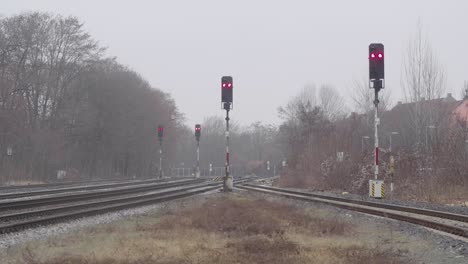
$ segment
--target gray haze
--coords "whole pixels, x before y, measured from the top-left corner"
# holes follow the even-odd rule
[[[278,123],[277,107],[284,104],[306,84],[332,84],[346,96],[351,94],[353,80],[364,78],[367,74],[367,47],[370,42],[381,42],[385,44],[386,54],[386,86],[393,90],[392,95],[395,101],[401,98],[400,79],[403,52],[410,36],[415,31],[418,18],[427,32],[435,53],[447,71],[448,89],[458,96],[464,81],[468,79],[468,15],[468,0],[444,0],[332,1],[292,0],[288,1],[262,0],[254,1],[190,0],[154,1],[84,0],[76,1],[54,0],[1,0],[0,13],[5,16],[27,11],[44,11],[75,16],[85,23],[85,28],[103,45],[108,47],[108,55],[117,57],[120,62],[136,70],[154,86],[172,94],[179,108],[188,117],[188,124],[199,122],[207,115],[221,115],[219,84],[221,75],[233,75],[235,84],[233,118],[245,124],[258,120]]]

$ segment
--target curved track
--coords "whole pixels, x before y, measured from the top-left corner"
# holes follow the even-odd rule
[[[444,232],[463,238],[468,238],[468,215],[455,214],[446,212],[410,207],[388,204],[350,199],[321,195],[293,190],[273,187],[247,184],[241,186],[237,186],[237,188],[282,196],[295,199],[323,203],[346,209],[365,213],[398,220],[408,222]]]

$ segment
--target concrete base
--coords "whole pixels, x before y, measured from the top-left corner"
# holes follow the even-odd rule
[[[225,191],[233,191],[233,178],[234,177],[230,176],[228,178],[227,176],[226,184],[226,188],[227,190]]]
[[[369,180],[369,197],[373,198],[377,198],[380,199],[384,198],[384,181],[380,180]]]

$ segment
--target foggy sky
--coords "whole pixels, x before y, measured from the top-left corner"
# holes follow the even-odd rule
[[[385,44],[386,62],[386,87],[391,90],[394,103],[401,98],[400,79],[403,52],[410,36],[415,30],[419,18],[427,33],[435,53],[446,70],[448,89],[458,97],[464,80],[468,80],[468,0],[410,0],[367,1],[260,0],[165,0],[135,0],[131,1],[111,0],[0,0],[0,15],[7,16],[27,11],[42,11],[75,16],[85,23],[85,29],[104,46],[108,47],[107,55],[116,56],[119,62],[130,67],[139,73],[154,86],[170,93],[174,98],[181,112],[185,113],[190,126],[211,115],[225,115],[220,108],[220,79],[222,75],[233,75],[235,85],[232,118],[245,125],[258,120],[268,123],[279,123],[277,107],[284,104],[306,84],[329,84],[335,86],[345,98],[352,94],[352,84],[355,79],[365,78],[368,73],[367,49],[370,42],[381,42]]]

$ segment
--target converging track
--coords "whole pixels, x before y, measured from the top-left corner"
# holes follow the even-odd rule
[[[133,181],[127,178],[119,178],[115,179],[104,179],[100,180],[78,181],[69,181],[61,182],[43,183],[39,183],[19,185],[0,185],[0,191],[14,191],[25,190],[36,189],[53,188],[57,188],[68,187],[87,184],[102,184],[111,183],[128,182]],[[165,180],[160,180],[163,181]]]
[[[274,195],[278,195],[289,198],[314,202],[323,203],[337,207],[398,220],[407,222],[448,233],[464,239],[468,239],[468,215],[457,214],[439,211],[410,207],[374,202],[335,197],[287,189],[281,188],[248,184],[244,184],[236,188],[252,191],[260,192]]]
[[[45,197],[37,197],[33,199],[24,199],[17,201],[8,201],[0,202],[0,211],[4,212],[0,217],[0,233],[8,233],[17,232],[31,227],[51,224],[77,218],[101,214],[109,212],[177,199],[218,189],[222,184],[221,182],[210,182],[200,179],[177,181],[123,188],[102,190],[88,193],[68,194],[60,194],[59,196]],[[241,183],[247,180],[239,180],[235,183]]]
[[[0,200],[9,199],[14,199],[18,198],[35,196],[62,193],[74,191],[87,191],[120,187],[132,186],[146,184],[163,183],[171,180],[163,179],[164,180],[156,179],[150,179],[148,180],[129,181],[117,182],[102,182],[101,184],[97,184],[81,186],[76,183],[63,184],[59,185],[51,184],[53,185],[43,185],[43,187],[33,186],[29,186],[29,188],[35,188],[36,190],[6,193],[0,194]],[[23,188],[18,189],[12,188],[10,189],[3,189],[5,190],[14,191],[23,190]],[[88,182],[91,183],[97,183],[95,182]]]

